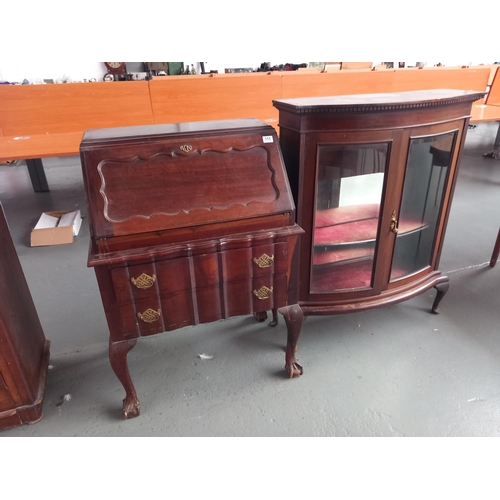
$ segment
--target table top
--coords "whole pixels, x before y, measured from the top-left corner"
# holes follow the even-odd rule
[[[500,121],[500,105],[495,105],[475,104],[472,108],[471,113],[471,117],[470,122],[473,123],[489,122],[494,121]]]
[[[65,156],[75,156],[79,155],[79,149],[83,134],[82,132],[70,132],[66,133],[60,133],[51,135],[53,140],[48,140],[48,134],[39,134],[16,137],[0,137],[0,161],[6,161],[20,159],[26,159],[56,157]],[[19,153],[20,143],[22,141],[22,158]]]

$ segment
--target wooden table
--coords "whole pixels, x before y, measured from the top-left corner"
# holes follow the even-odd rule
[[[24,155],[34,191],[37,192],[49,191],[48,184],[43,167],[42,158],[69,156],[75,156],[79,155],[79,147],[83,136],[83,132],[69,132],[57,134],[57,141],[50,141],[47,134],[40,134],[10,137],[0,137],[0,161],[8,161],[18,157],[19,146],[22,141]]]
[[[494,144],[495,149],[500,146],[500,105],[486,104],[475,104],[472,108],[470,123],[473,124],[477,123],[494,122],[494,121],[499,122],[499,126]]]

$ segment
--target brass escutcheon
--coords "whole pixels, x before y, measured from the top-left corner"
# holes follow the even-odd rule
[[[270,256],[264,253],[259,258],[255,258],[254,257],[253,262],[257,264],[259,268],[266,268],[271,266],[274,260],[274,255]]]
[[[147,289],[151,287],[155,283],[156,279],[156,275],[154,274],[150,276],[144,273],[141,274],[141,275],[136,278],[131,277],[131,282],[138,288],[143,289]]]
[[[156,321],[160,318],[161,312],[160,308],[156,311],[149,308],[147,310],[142,313],[137,313],[137,316],[143,321],[147,323],[152,323]]]
[[[269,288],[265,286],[263,286],[258,290],[253,290],[254,295],[260,300],[266,299],[270,297],[273,292],[273,287]]]
[[[188,151],[189,153],[192,149],[192,146],[190,145],[182,145],[181,147],[180,145],[180,150],[187,153]]]

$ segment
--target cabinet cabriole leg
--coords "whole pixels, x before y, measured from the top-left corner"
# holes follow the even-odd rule
[[[446,283],[441,283],[435,286],[435,288],[437,292],[434,302],[432,306],[432,312],[436,314],[439,314],[440,310],[439,309],[439,304],[449,288],[449,282],[444,282]]]
[[[127,360],[127,353],[137,344],[137,339],[132,339],[113,343],[110,339],[109,346],[109,357],[111,366],[115,374],[124,387],[126,393],[126,397],[123,401],[123,417],[126,419],[137,417],[140,413],[140,403],[137,397],[137,394],[130,375]]]
[[[285,368],[290,378],[298,377],[303,374],[303,367],[297,363],[295,356],[298,338],[300,334],[303,321],[303,312],[300,306],[296,304],[281,308],[278,311],[283,315],[287,328],[287,344],[285,358]]]

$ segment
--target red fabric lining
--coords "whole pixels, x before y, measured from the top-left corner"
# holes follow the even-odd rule
[[[316,228],[314,234],[314,245],[333,245],[343,243],[352,243],[370,240],[375,240],[377,235],[378,218],[365,220],[331,226]],[[412,220],[402,221],[399,225],[399,233],[401,234],[423,227],[421,221]]]
[[[367,247],[363,248],[356,248],[340,249],[333,251],[318,253],[314,254],[313,259],[313,265],[321,265],[363,257],[370,256],[374,256],[374,251],[373,247]]]
[[[379,214],[380,206],[379,204],[369,204],[365,205],[360,205],[341,207],[317,211],[315,217],[315,227],[322,227],[349,222],[353,222],[365,219],[377,218]]]

